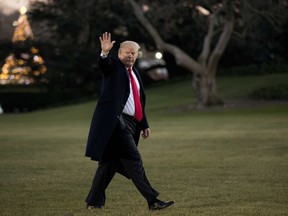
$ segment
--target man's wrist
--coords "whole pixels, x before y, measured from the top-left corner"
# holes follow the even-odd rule
[[[109,52],[110,51],[106,52],[102,51],[101,52],[100,56],[103,58],[106,58],[108,56]]]

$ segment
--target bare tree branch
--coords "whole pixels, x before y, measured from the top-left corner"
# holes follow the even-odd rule
[[[211,43],[212,39],[214,35],[214,31],[215,21],[214,23],[215,14],[211,14],[213,15],[210,15],[209,20],[208,32],[205,37],[201,54],[199,56],[198,60],[200,64],[204,65],[206,62],[208,58],[210,53]]]
[[[151,24],[144,15],[143,12],[137,3],[133,0],[128,0],[128,1],[131,5],[133,7],[134,13],[137,18],[149,33],[153,39],[155,43],[158,50],[161,51],[167,52],[173,55],[174,55],[177,64],[185,68],[193,73],[194,71],[202,69],[198,62],[193,59],[189,55],[179,48],[177,46],[164,42],[160,35],[159,36],[158,32]]]
[[[226,2],[225,0],[226,16],[225,14],[226,21],[224,27],[224,28],[215,47],[209,59],[208,66],[207,70],[214,75],[215,75],[216,69],[219,61],[224,52],[231,37],[231,35],[233,31],[234,26],[233,3],[230,1]]]

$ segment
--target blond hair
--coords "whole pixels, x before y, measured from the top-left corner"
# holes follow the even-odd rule
[[[128,47],[126,46],[130,47],[135,48],[135,50],[139,51],[140,47],[141,46],[137,43],[133,41],[125,41],[120,44],[119,53],[120,51],[123,47]]]

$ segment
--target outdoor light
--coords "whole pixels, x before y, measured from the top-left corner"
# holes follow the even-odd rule
[[[27,8],[24,6],[22,6],[19,11],[21,15],[22,13],[22,15],[25,14],[27,12]]]
[[[156,52],[155,57],[157,59],[162,59],[162,55],[163,56],[161,52]]]
[[[203,15],[206,16],[210,15],[210,14],[209,10],[208,10],[203,7],[199,5],[198,4],[195,8]]]

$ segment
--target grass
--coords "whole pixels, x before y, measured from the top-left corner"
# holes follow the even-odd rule
[[[38,215],[48,216],[130,215],[178,215],[216,216],[245,215],[288,215],[288,135],[288,104],[277,105],[273,104],[263,107],[220,109],[200,111],[187,110],[181,112],[174,107],[190,105],[193,101],[189,92],[189,80],[172,84],[147,90],[148,101],[147,108],[152,135],[148,140],[141,141],[140,146],[146,172],[153,186],[161,192],[160,198],[176,200],[175,206],[158,212],[148,212],[146,203],[132,183],[117,174],[107,189],[107,203],[104,209],[93,211],[86,210],[84,201],[91,184],[96,167],[95,163],[84,157],[85,145],[90,121],[96,103],[92,102],[23,114],[10,114],[0,115],[0,216]],[[258,86],[265,85],[275,79],[280,83],[287,78],[286,74],[257,77],[233,78],[220,78],[219,83],[219,91],[227,98],[242,98]]]

